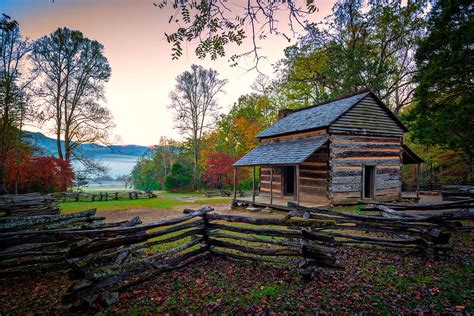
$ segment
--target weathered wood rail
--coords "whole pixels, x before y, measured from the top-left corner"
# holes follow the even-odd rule
[[[130,191],[114,192],[100,192],[96,193],[78,192],[60,192],[49,194],[53,197],[62,202],[86,202],[103,201],[126,200],[130,200],[146,198],[152,198],[158,196],[151,191]]]
[[[467,206],[463,204],[445,203],[441,205],[433,205],[432,209],[437,210],[449,209],[455,205],[463,208],[459,211],[445,212],[434,215],[424,215],[405,213],[399,211],[413,208],[420,210],[428,210],[430,206],[407,206],[392,204],[385,205],[381,204],[376,204],[368,209],[380,211],[383,216],[352,214],[330,210],[303,207],[291,202],[287,204],[295,209],[289,212],[289,216],[296,216],[311,219],[330,220],[334,221],[335,225],[318,229],[318,233],[337,238],[334,243],[341,244],[359,244],[363,246],[367,245],[385,248],[410,248],[429,256],[442,254],[451,249],[449,242],[453,230],[472,229],[472,226],[466,225],[460,221],[474,220],[474,215],[472,201]],[[398,207],[397,211],[392,208]]]
[[[21,216],[44,215],[58,215],[60,212],[56,198],[46,195],[42,195],[38,193],[31,193],[27,194],[22,194],[14,195],[16,194],[0,195],[0,217]]]
[[[473,214],[468,210],[436,215],[401,215],[391,207],[378,204],[373,207],[391,217],[353,214],[321,209],[307,208],[290,202],[291,210],[287,217],[268,217],[262,218],[217,214],[209,206],[198,210],[185,210],[182,216],[144,224],[137,218],[117,223],[106,223],[91,210],[67,215],[48,215],[19,218],[5,218],[0,221],[0,278],[59,269],[69,269],[73,283],[62,301],[81,311],[87,311],[94,304],[112,304],[118,297],[118,293],[138,284],[146,282],[159,275],[179,268],[210,255],[215,255],[233,259],[262,261],[293,266],[307,281],[318,271],[314,267],[343,269],[343,265],[337,259],[337,248],[343,246],[405,250],[431,256],[445,253],[450,250],[450,235],[452,230],[465,227],[460,221],[474,219]]]

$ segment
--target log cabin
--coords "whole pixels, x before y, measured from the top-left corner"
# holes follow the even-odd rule
[[[355,204],[362,200],[385,201],[399,201],[401,197],[401,170],[403,164],[419,164],[423,161],[402,142],[407,129],[402,123],[372,91],[365,91],[331,100],[312,106],[295,110],[280,110],[278,122],[257,135],[259,145],[240,159],[234,163],[234,203],[238,201],[235,192],[235,181],[238,167],[253,167],[254,181],[252,199],[245,200],[256,206],[285,206],[289,200],[304,205],[318,206]],[[259,194],[256,199],[256,166],[259,171]]]

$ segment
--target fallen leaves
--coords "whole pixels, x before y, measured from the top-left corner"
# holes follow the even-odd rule
[[[468,251],[455,251],[451,257],[428,262],[422,257],[408,256],[398,253],[362,250],[349,247],[341,247],[338,260],[344,261],[345,271],[336,271],[328,269],[318,269],[313,280],[307,283],[302,282],[297,272],[290,268],[275,265],[228,260],[212,257],[179,270],[154,279],[146,285],[142,285],[120,294],[119,301],[103,313],[110,314],[256,314],[313,314],[318,312],[337,313],[355,313],[365,311],[390,314],[416,314],[424,312],[447,313],[472,313],[474,308],[472,301],[474,293],[473,271],[474,253],[469,249],[474,248],[472,242]],[[0,304],[3,313],[26,314],[68,314],[60,302],[61,297],[69,285],[66,273],[60,272],[31,278],[25,277],[0,282]]]

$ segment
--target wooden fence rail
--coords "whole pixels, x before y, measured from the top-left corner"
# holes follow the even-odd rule
[[[233,259],[263,261],[294,266],[305,279],[310,279],[316,271],[314,267],[344,269],[337,259],[338,247],[346,245],[361,247],[375,247],[385,249],[408,250],[431,256],[443,254],[451,248],[449,243],[451,230],[466,226],[461,221],[474,219],[471,209],[435,215],[401,214],[396,206],[379,205],[369,206],[389,217],[345,213],[336,211],[303,207],[293,203],[288,203],[292,210],[285,218],[262,218],[217,214],[209,206],[198,210],[185,210],[182,216],[144,224],[137,218],[117,223],[106,223],[92,210],[66,215],[48,215],[18,218],[3,218],[0,222],[0,277],[10,277],[15,275],[55,269],[70,269],[73,283],[62,301],[78,310],[87,311],[93,303],[110,304],[117,299],[118,293],[161,274],[184,266],[211,254]]]
[[[96,193],[80,192],[63,192],[51,193],[50,196],[62,202],[86,202],[103,201],[126,200],[130,200],[146,198],[152,198],[158,196],[151,191],[124,191],[120,192],[100,192]]]
[[[57,201],[54,197],[37,193],[30,193],[28,194],[9,194],[0,196],[0,220],[4,217],[17,217],[39,215],[59,215],[60,211],[58,206]]]

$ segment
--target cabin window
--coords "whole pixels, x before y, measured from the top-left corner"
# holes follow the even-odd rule
[[[363,188],[362,197],[365,198],[373,199],[375,196],[375,166],[372,166],[366,165],[364,166],[363,167]]]
[[[285,166],[283,169],[284,175],[284,195],[290,196],[294,195],[295,191],[295,167],[293,166]]]

